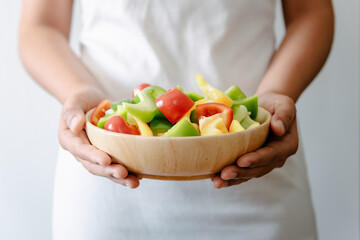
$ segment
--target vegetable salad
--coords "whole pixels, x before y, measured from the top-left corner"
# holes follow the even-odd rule
[[[178,86],[167,91],[164,88],[146,83],[141,84],[133,90],[132,99],[124,99],[118,102],[112,103],[107,99],[103,100],[95,109],[90,118],[91,123],[100,128],[118,133],[147,136],[179,137],[202,136],[207,136],[223,134],[242,131],[261,125],[255,121],[258,111],[258,99],[256,95],[248,97],[236,86],[232,86],[224,92],[221,91],[210,84],[199,74],[196,77],[196,81],[202,92],[202,94],[195,92],[184,92],[182,88]]]

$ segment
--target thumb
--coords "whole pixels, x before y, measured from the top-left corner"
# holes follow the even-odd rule
[[[289,97],[285,96],[281,96],[275,101],[274,108],[274,113],[271,120],[271,125],[272,131],[276,134],[274,135],[280,136],[284,135],[290,128],[292,125],[296,117],[296,107],[294,101]]]
[[[85,116],[84,111],[85,113],[85,107],[81,104],[78,102],[73,101],[70,99],[69,101],[65,103],[63,108],[62,115],[63,120],[71,131],[76,134],[80,132],[84,129],[86,121],[85,120]]]

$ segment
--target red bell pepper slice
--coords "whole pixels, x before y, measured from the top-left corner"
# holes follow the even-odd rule
[[[111,108],[111,104],[110,100],[106,99],[104,99],[104,100],[100,102],[92,113],[90,118],[90,122],[94,125],[97,126],[98,123],[100,119],[101,118],[105,116],[105,112]]]
[[[199,120],[203,117],[209,117],[216,114],[220,114],[220,117],[222,117],[224,121],[226,128],[229,130],[231,123],[233,119],[233,109],[223,104],[217,103],[204,103],[206,104],[197,105],[196,107],[196,111],[198,119]]]
[[[134,89],[133,92],[132,96],[133,98],[136,94],[137,95],[138,92],[144,89],[149,86],[151,86],[151,85],[147,83],[143,83],[141,84]]]
[[[112,117],[106,122],[105,126],[104,124],[104,129],[111,131],[120,133],[136,135],[140,135],[140,133],[136,126],[129,124],[126,121],[122,116],[117,115]]]
[[[157,97],[156,100],[156,105],[159,109],[169,121],[173,124],[177,122],[192,108],[195,103],[186,95],[181,91],[178,89],[174,88],[172,89],[171,89],[166,93]]]

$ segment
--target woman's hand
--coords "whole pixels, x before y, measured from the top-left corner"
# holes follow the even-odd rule
[[[99,89],[92,88],[88,88],[69,97],[65,102],[62,110],[58,134],[60,143],[63,148],[73,154],[78,161],[92,174],[105,177],[115,182],[131,188],[135,188],[139,186],[139,179],[135,176],[129,175],[127,170],[122,164],[111,164],[112,161],[109,155],[104,152],[99,150],[90,143],[84,129],[85,125],[85,113],[97,105],[102,100],[106,98]]]
[[[270,126],[271,126],[271,131],[266,144],[261,148],[255,151],[244,155],[237,159],[236,164],[225,167],[220,174],[212,179],[214,187],[219,188],[235,185],[245,182],[253,178],[258,178],[270,173],[273,169],[282,167],[287,159],[287,158],[296,153],[298,146],[298,137],[296,119],[296,109],[294,101],[289,97],[275,93],[267,93],[259,97],[259,105],[268,110],[272,115]]]

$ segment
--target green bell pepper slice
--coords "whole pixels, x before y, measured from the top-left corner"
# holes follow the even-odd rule
[[[246,106],[242,105],[236,105],[232,107],[233,111],[233,119],[238,121],[245,129],[247,129],[258,126],[260,124],[252,119],[249,115]]]
[[[181,91],[183,92],[183,88],[179,85],[178,85],[174,88],[176,88]]]
[[[123,107],[124,106],[118,105],[117,104],[117,108],[115,112],[111,114],[108,114],[101,118],[100,119],[97,125],[97,127],[102,128],[103,128],[106,123],[110,118],[114,116],[119,115],[123,117],[124,117],[125,121],[127,118],[127,113]]]
[[[147,87],[141,91],[149,93],[153,98],[154,103],[155,103],[155,99],[159,96],[166,93],[166,90],[160,87],[155,85],[150,85],[152,86]],[[157,119],[166,119],[165,117],[159,109],[157,109],[156,113],[154,118]],[[138,94],[132,98],[134,99],[130,102],[134,104],[138,104],[140,102],[140,98],[139,98]]]
[[[186,95],[190,98],[195,102],[199,100],[204,99],[204,97],[200,94],[196,92],[185,92],[185,96]]]
[[[232,86],[225,91],[225,95],[226,95],[234,101],[239,101],[237,100],[245,99],[246,97],[246,96],[241,90],[238,86],[234,85]]]
[[[162,120],[155,119],[153,120],[152,120],[150,124],[150,128],[155,136],[159,134],[160,133],[164,133],[171,129],[173,125],[166,119],[160,119]]]
[[[196,123],[199,124],[198,118],[197,114],[196,109],[192,111],[190,115],[190,120],[192,123]]]
[[[178,122],[169,130],[162,136],[167,137],[185,137],[196,136],[200,136],[200,134],[197,130],[187,119],[183,118]]]
[[[250,116],[252,119],[256,119],[258,112],[258,97],[255,95],[248,97],[244,99],[236,101],[234,101],[234,105],[243,105],[247,108],[248,112],[252,113],[250,115]]]
[[[233,111],[233,119],[239,121],[237,122],[241,122],[247,115],[248,117],[248,112],[247,108],[243,105],[236,105],[232,107]]]
[[[151,93],[150,94],[152,97],[153,95],[154,101],[159,96],[166,93],[167,91],[161,87],[154,85],[152,85],[147,87],[140,91],[145,92]],[[140,102],[140,97],[139,99],[138,93],[133,99],[131,102],[131,103],[136,104]]]
[[[134,104],[123,102],[123,106],[126,111],[134,116],[147,123],[151,121],[155,116],[158,109],[155,104],[153,96],[148,92],[146,91],[140,91],[137,96],[139,96],[140,102],[136,104]]]
[[[260,125],[261,124],[257,122],[252,119],[251,118],[249,115],[244,116],[246,117],[239,123],[246,129],[249,129]]]
[[[117,108],[119,104],[121,106],[123,102],[131,103],[130,102],[132,101],[129,99],[125,99],[121,100],[119,102],[111,103],[111,108],[115,111],[117,111]]]

